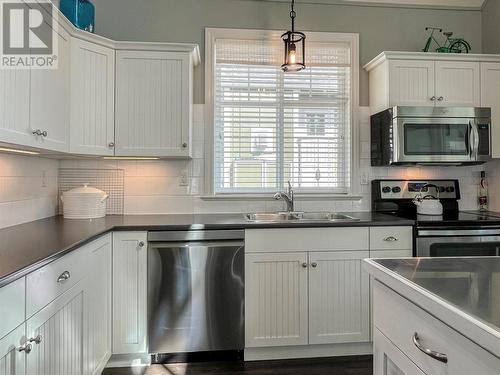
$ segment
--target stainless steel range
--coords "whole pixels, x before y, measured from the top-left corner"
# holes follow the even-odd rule
[[[372,185],[372,210],[379,212],[416,220],[415,231],[414,256],[423,257],[487,256],[500,256],[500,217],[494,213],[474,211],[459,212],[460,189],[458,180],[373,180]],[[427,194],[436,194],[431,191],[432,184],[437,187],[443,207],[443,215],[438,216],[418,215],[413,200],[422,191]]]

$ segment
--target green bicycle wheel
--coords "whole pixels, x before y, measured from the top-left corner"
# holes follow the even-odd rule
[[[469,53],[470,49],[470,46],[466,41],[462,40],[457,40],[450,45],[449,50],[452,53]]]

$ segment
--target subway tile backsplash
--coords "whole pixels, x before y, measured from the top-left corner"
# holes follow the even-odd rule
[[[0,228],[11,226],[55,215],[57,208],[58,170],[60,161],[30,156],[24,156],[8,154],[0,154]]]
[[[58,168],[105,169],[124,169],[124,214],[201,213],[211,213],[259,211],[271,211],[283,209],[283,203],[270,200],[203,200],[205,163],[204,154],[204,105],[194,105],[194,132],[193,136],[194,158],[190,160],[132,161],[74,159],[60,161],[36,157],[0,154],[0,228],[18,224],[54,215],[57,211],[58,191]],[[370,167],[370,150],[369,110],[366,106],[360,109],[360,176],[364,176],[368,181],[380,178],[456,178],[460,180],[462,195],[459,207],[463,210],[477,209],[477,186],[481,169],[487,170],[490,187],[490,209],[500,211],[500,196],[495,195],[494,186],[500,185],[500,161],[494,161],[482,166],[454,167]],[[296,206],[298,210],[369,211],[370,207],[370,185],[361,185],[361,199],[352,201],[327,199],[321,200],[309,200],[297,199]],[[181,180],[187,180],[188,186],[181,186]]]

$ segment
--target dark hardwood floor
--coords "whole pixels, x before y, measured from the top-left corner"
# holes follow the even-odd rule
[[[363,356],[354,358],[329,358],[274,361],[245,362],[205,362],[184,364],[174,363],[176,364],[153,365],[146,368],[109,368],[104,371],[102,375],[237,375],[241,374],[246,375],[336,375],[372,375],[372,358]]]

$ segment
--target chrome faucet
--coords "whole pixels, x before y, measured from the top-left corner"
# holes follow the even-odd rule
[[[273,198],[277,200],[281,200],[280,199],[284,200],[287,205],[287,208],[288,212],[294,212],[294,194],[291,183],[292,182],[288,181],[288,190],[285,194],[285,192],[277,192],[274,196]]]

